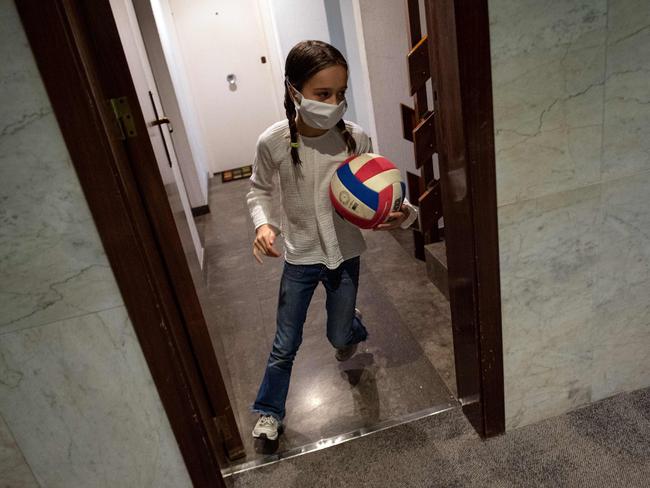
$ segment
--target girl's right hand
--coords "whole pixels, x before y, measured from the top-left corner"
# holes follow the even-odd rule
[[[253,254],[256,260],[261,264],[263,262],[261,258],[262,255],[273,257],[279,257],[280,253],[274,248],[274,245],[276,234],[272,226],[265,224],[257,228],[256,233],[256,237],[253,244]]]

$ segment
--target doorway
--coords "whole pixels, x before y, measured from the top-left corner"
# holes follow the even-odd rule
[[[160,175],[160,168],[154,168],[159,172],[156,178],[150,171],[151,168],[143,170],[138,165],[155,163],[159,166],[155,153],[149,153],[145,150],[140,151],[139,147],[136,147],[138,143],[145,144],[145,139],[137,139],[139,140],[128,141],[121,146],[115,145],[116,141],[111,141],[115,148],[116,155],[120,146],[126,154],[125,159],[131,162],[129,165],[120,166],[121,170],[126,172],[130,171],[133,176],[138,182],[143,201],[135,204],[142,205],[147,209],[147,218],[153,227],[153,230],[149,230],[156,239],[157,245],[149,248],[149,252],[155,253],[159,253],[166,267],[172,291],[172,295],[175,295],[176,303],[182,313],[181,321],[185,324],[179,323],[179,330],[184,330],[189,336],[189,340],[192,347],[194,356],[198,369],[194,369],[189,365],[182,366],[188,377],[193,378],[198,374],[199,384],[192,386],[193,398],[200,404],[205,401],[214,411],[215,415],[211,417],[211,411],[201,415],[202,421],[206,422],[206,429],[209,438],[213,448],[218,449],[219,439],[227,444],[229,440],[233,449],[230,451],[226,450],[233,458],[238,457],[233,455],[236,451],[238,434],[232,425],[228,412],[236,418],[237,414],[232,414],[233,411],[230,405],[233,396],[232,392],[234,388],[232,385],[227,385],[228,381],[223,389],[223,377],[227,379],[228,362],[224,360],[223,356],[219,358],[218,364],[214,363],[212,358],[219,356],[218,345],[215,349],[214,343],[220,341],[211,338],[212,351],[207,351],[205,347],[205,336],[201,335],[204,328],[205,330],[205,321],[201,330],[201,318],[196,318],[194,314],[198,313],[190,305],[196,301],[190,296],[189,289],[191,292],[192,282],[187,282],[187,272],[182,273],[183,266],[188,269],[188,263],[178,263],[179,251],[184,255],[183,248],[175,245],[173,240],[180,241],[178,237],[179,229],[175,230],[177,236],[175,239],[172,232],[168,226],[161,230],[161,224],[159,219],[168,218],[168,212],[161,215],[155,214],[156,205],[164,205],[162,201],[155,199],[160,197],[160,189],[155,188],[156,182],[164,182]],[[104,9],[100,14],[106,14],[107,5],[95,6],[97,7],[88,6],[80,7],[67,5],[56,12],[58,18],[73,19],[75,22],[61,23],[68,26],[63,29],[74,29],[78,36],[76,41],[81,44],[86,41],[95,39],[95,42],[90,42],[84,47],[88,50],[82,53],[84,56],[88,56],[87,60],[92,60],[83,68],[92,72],[92,76],[98,78],[94,81],[98,82],[95,89],[100,91],[110,85],[111,77],[107,70],[98,69],[97,60],[102,58],[98,54],[107,47],[115,48],[115,40],[119,41],[115,34],[114,27],[108,23],[100,21],[103,17],[93,8]],[[349,378],[355,374],[348,374],[358,370],[363,370],[360,374],[358,380],[364,380],[363,388],[365,388],[365,393],[358,396],[361,401],[367,403],[361,405],[363,410],[366,414],[366,418],[361,420],[371,419],[373,423],[374,427],[385,425],[384,420],[389,421],[376,415],[377,409],[372,406],[381,405],[382,400],[380,397],[378,385],[378,376],[379,368],[376,368],[373,372],[372,367],[376,360],[375,353],[380,354],[390,353],[392,348],[399,348],[403,342],[409,342],[409,337],[410,331],[404,329],[405,332],[399,332],[395,329],[386,328],[382,331],[378,331],[378,343],[375,350],[368,351],[364,351],[359,355],[361,363],[353,367],[346,371],[335,370],[330,371],[332,378],[336,377],[337,381],[342,380],[348,382],[346,388],[352,386]],[[364,310],[364,314],[375,314],[375,323],[380,324],[388,313],[386,309],[374,308],[372,305],[372,300],[377,297],[388,297],[383,300],[381,305],[391,304],[390,296],[383,290],[371,287],[377,280],[372,278],[372,274],[373,270],[369,268],[367,291],[368,295],[366,298],[369,305],[368,311]],[[137,127],[142,135],[148,134],[147,126],[145,122],[142,113],[137,112],[137,107],[132,107],[134,116],[137,122]],[[231,191],[235,193],[241,191],[242,182],[233,182],[223,184],[220,192],[214,192],[215,195],[219,193],[223,195],[227,195],[227,191]],[[265,331],[260,334],[269,333],[268,328],[269,322],[273,323],[273,317],[268,321],[268,311],[273,308],[269,306],[268,310],[260,307],[260,318]],[[395,362],[394,372],[403,374],[402,378],[405,381],[412,380],[413,376],[404,369],[408,364],[400,364],[399,359]],[[28,6],[23,8],[23,18],[33,25],[38,25],[37,17],[29,17],[30,10]],[[206,249],[212,244],[208,237],[208,231],[205,227],[205,222],[200,222],[198,228],[203,227],[204,234],[202,242]],[[56,73],[47,71],[48,65],[46,64],[42,66],[46,83],[50,83],[55,79]],[[375,249],[371,243],[371,252],[376,249],[379,255],[385,252],[385,248],[386,244],[378,242]],[[407,412],[402,411],[403,418],[408,418],[418,414],[419,410],[415,411]],[[219,431],[217,435],[210,433],[210,428],[208,425],[212,421]],[[394,322],[397,322],[397,317],[400,315],[395,303],[392,303],[393,308],[392,313],[395,318]],[[123,88],[128,97],[134,95],[133,90],[124,88],[126,85],[117,87],[118,91]],[[399,354],[391,355],[390,358],[386,356],[382,359],[389,366],[389,359],[399,358]],[[101,32],[105,37],[104,39],[97,39],[93,37],[93,33]],[[197,289],[198,296],[202,294],[200,287],[196,285],[196,274],[195,272],[193,284]],[[111,230],[98,223],[101,232],[105,232],[109,233]],[[212,178],[213,189],[219,187],[219,181],[214,178]],[[364,425],[357,429],[362,433],[369,429],[368,425]],[[317,313],[317,304],[315,300],[311,308],[312,313]],[[38,39],[35,39],[35,51],[38,57],[39,48]],[[369,354],[373,356],[373,363],[365,363],[369,358],[363,354]],[[432,398],[432,393],[428,390],[424,390],[428,392],[422,395],[428,399]],[[453,303],[455,295],[452,282],[450,295]],[[463,304],[471,309],[475,308],[473,302],[467,302]],[[165,403],[173,402],[171,398],[161,395]],[[347,390],[353,401],[351,404],[354,409],[354,392]],[[226,466],[227,460],[223,457],[220,464],[222,468]],[[113,260],[111,261],[114,266],[120,266],[119,260]],[[200,311],[199,315],[208,315],[205,308]],[[116,56],[117,61],[113,61],[115,68],[120,60],[120,56]],[[129,100],[135,104],[136,100],[142,98],[137,96]],[[68,139],[74,141],[75,135],[72,131]],[[175,180],[177,183],[181,183],[178,192],[182,191],[182,180]],[[147,144],[151,144],[152,135],[146,138]],[[406,266],[404,263],[390,264],[400,267]],[[218,265],[227,268],[223,261],[218,261]],[[50,88],[59,98],[64,95],[57,92]],[[268,274],[273,275],[272,267],[268,267]],[[322,333],[315,336],[322,342]],[[154,378],[160,378],[159,373],[154,372]],[[250,434],[242,429],[242,435],[246,436]],[[422,357],[422,355],[414,354],[416,360]],[[398,245],[394,238],[390,245]],[[242,267],[234,266],[235,270],[241,271]],[[178,341],[184,340],[180,336],[173,340]],[[386,334],[385,335],[383,344],[381,341],[382,334]],[[221,340],[223,349],[228,351],[223,342]],[[133,155],[139,155],[140,159],[134,159]],[[170,419],[174,424],[175,420],[171,414]],[[56,28],[58,24],[48,27],[52,29]],[[314,322],[319,322],[318,317],[314,317]],[[146,333],[142,332],[141,338],[146,337]],[[426,364],[422,363],[424,368],[430,368]],[[300,368],[299,364],[296,364],[296,371]],[[339,434],[345,436],[346,432],[339,432]],[[212,209],[211,216],[217,213]],[[41,45],[39,49],[46,49],[46,47]],[[242,239],[245,233],[249,231],[242,231]],[[417,361],[411,361],[408,365],[409,366]],[[103,121],[108,124],[108,117]],[[61,109],[61,105],[58,105],[59,109],[58,116]],[[94,96],[98,96],[98,92],[94,92]],[[364,293],[363,285],[360,293]],[[429,378],[433,377],[433,374],[428,374]],[[105,92],[101,95],[111,95]],[[228,185],[233,190],[227,190]],[[225,198],[228,200],[234,200],[234,198]],[[121,68],[123,75],[124,64]],[[392,237],[386,233],[385,237]],[[261,377],[261,370],[257,375]],[[417,390],[415,390],[415,397],[417,397]],[[341,381],[342,386],[347,384]],[[423,390],[426,388],[420,383]],[[193,323],[190,318],[195,318]],[[178,278],[182,274],[180,282]],[[160,280],[165,279],[161,275]],[[214,366],[211,370],[208,366]],[[402,386],[398,380],[398,386]],[[229,396],[225,393],[230,393],[230,402]],[[161,301],[166,299],[162,296]],[[146,181],[150,182],[147,184],[143,183]],[[218,206],[216,199],[214,203]],[[321,397],[320,401],[325,403]],[[403,253],[407,258],[408,254]],[[110,50],[103,53],[112,52]],[[144,105],[141,101],[139,105]],[[134,320],[134,325],[138,321]],[[413,341],[416,345],[418,341]],[[313,404],[317,404],[316,399]],[[134,201],[129,202],[133,205]],[[332,362],[333,358],[328,359]],[[106,97],[110,99],[115,97]],[[56,110],[57,104],[54,105]],[[245,225],[241,227],[245,229]],[[250,235],[248,238],[250,243]],[[267,315],[263,317],[263,313]],[[434,371],[432,367],[430,371]],[[382,377],[388,381],[386,377]],[[101,113],[106,116],[104,112]],[[409,391],[410,394],[414,393]]]
[[[382,428],[443,411],[458,404],[430,359],[438,357],[443,361],[446,351],[436,350],[432,336],[445,328],[451,337],[451,324],[448,301],[430,283],[421,288],[414,287],[426,281],[425,266],[408,254],[391,234],[369,231],[365,237],[369,248],[363,256],[357,305],[370,334],[369,338],[350,360],[338,364],[334,357],[335,351],[325,337],[325,290],[319,286],[312,299],[305,324],[303,341],[294,364],[287,404],[286,429],[278,445],[268,448],[252,441],[251,432],[257,418],[248,410],[257,392],[275,333],[275,314],[283,263],[281,259],[267,259],[261,267],[249,253],[255,230],[249,220],[244,196],[249,188],[247,180],[222,183],[219,178],[212,178],[210,207],[224,210],[199,217],[199,226],[205,234],[207,283],[211,305],[220,319],[213,324],[208,323],[213,339],[222,341],[232,385],[231,399],[247,454],[244,459],[234,461],[226,473],[235,472],[296,454],[310,451]],[[393,277],[388,284],[385,279],[386,275]]]
[[[449,301],[427,282],[424,264],[414,259],[413,252],[399,245],[399,239],[410,230],[387,233],[366,232],[369,250],[363,259],[358,305],[370,330],[370,337],[354,358],[340,365],[334,359],[334,350],[324,338],[325,314],[325,292],[318,287],[305,324],[305,336],[293,369],[286,427],[279,444],[254,442],[250,434],[257,418],[248,410],[257,392],[275,332],[275,312],[283,260],[266,259],[263,266],[256,264],[250,251],[254,235],[245,201],[249,185],[246,178],[229,182],[225,175],[235,173],[236,167],[250,165],[257,134],[284,115],[278,112],[271,60],[281,57],[264,42],[263,25],[277,25],[286,20],[290,7],[312,8],[303,1],[282,7],[268,4],[270,19],[257,23],[255,0],[235,8],[233,2],[182,2],[154,0],[148,10],[146,2],[110,1],[137,92],[156,91],[153,72],[160,72],[146,56],[129,55],[136,46],[155,50],[153,35],[177,41],[173,50],[183,55],[183,67],[191,81],[196,115],[204,131],[193,137],[207,142],[205,151],[211,157],[208,205],[213,211],[194,219],[185,211],[189,226],[198,224],[205,255],[201,277],[193,279],[200,296],[204,295],[202,309],[228,391],[245,455],[235,459],[231,451],[229,473],[336,442],[338,438],[350,436],[455,407]],[[301,36],[324,37],[345,52],[359,51],[358,32],[337,32],[343,24],[340,11],[324,8],[321,20],[303,24]],[[384,104],[393,103],[393,113],[378,109],[373,126],[379,134],[387,133],[386,124],[400,118],[398,100],[384,100]],[[390,55],[403,64],[401,76],[404,95],[408,98],[405,50],[397,48]],[[287,51],[296,39],[281,29],[272,34]],[[238,45],[237,56],[214,47],[228,43]],[[404,28],[384,44],[389,48],[407,35]],[[385,77],[378,66],[371,66],[366,76]],[[180,70],[168,54],[165,61],[168,70]],[[362,64],[350,64],[350,71],[358,78]],[[405,157],[413,158],[412,148],[404,141]],[[151,72],[146,87],[138,72]],[[380,137],[375,145],[388,148],[390,144]],[[355,95],[348,99],[354,117]],[[402,160],[403,171],[414,163]],[[126,21],[137,16],[138,27]],[[157,33],[151,33],[150,25],[157,22]],[[379,92],[387,89],[378,83],[373,87]],[[185,222],[177,222],[181,235]],[[186,250],[188,262],[196,259]],[[385,23],[397,23],[388,15]],[[182,121],[174,120],[172,125],[177,128]],[[368,102],[372,107],[378,103],[370,98]],[[439,371],[443,365],[445,382]],[[363,51],[355,57],[368,57]]]

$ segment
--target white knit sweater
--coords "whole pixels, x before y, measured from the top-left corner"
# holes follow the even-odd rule
[[[329,185],[333,174],[342,161],[348,157],[345,143],[338,129],[334,128],[320,136],[314,137],[299,136],[299,154],[303,165],[295,167],[290,154],[288,121],[284,120],[272,125],[259,136],[247,200],[251,216],[256,229],[263,224],[270,224],[284,235],[286,261],[292,264],[322,264],[331,269],[338,267],[343,261],[360,255],[367,248],[360,229],[344,220],[334,211],[329,198]],[[358,153],[372,152],[370,139],[356,123],[346,121],[347,128],[356,141]],[[406,201],[405,205],[409,210],[409,217],[401,226],[406,229],[417,217],[417,210]],[[278,217],[278,208],[274,201],[278,177],[282,210],[281,221]]]

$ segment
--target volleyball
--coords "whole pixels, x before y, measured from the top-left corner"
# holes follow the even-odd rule
[[[400,172],[393,163],[378,154],[364,153],[347,159],[338,168],[332,178],[330,185],[330,199],[335,210],[345,220],[363,229],[370,229],[385,221],[391,212],[395,212],[400,209],[405,195],[405,186],[402,181]]]

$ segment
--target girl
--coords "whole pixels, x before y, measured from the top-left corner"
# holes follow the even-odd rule
[[[341,53],[331,45],[320,41],[304,41],[291,48],[285,66],[285,105],[287,119],[272,125],[259,136],[247,202],[257,232],[253,247],[254,257],[262,264],[261,256],[280,257],[274,243],[282,228],[285,247],[285,263],[281,280],[277,313],[277,330],[263,380],[252,409],[261,414],[253,431],[253,437],[276,440],[281,430],[293,361],[302,340],[303,325],[312,295],[319,282],[326,288],[327,338],[336,350],[336,360],[348,360],[355,352],[359,342],[366,340],[368,334],[355,307],[359,275],[359,257],[365,249],[365,242],[359,229],[341,218],[333,209],[329,197],[328,188],[333,174],[341,162],[351,155],[372,152],[370,139],[357,124],[341,119],[347,107],[345,96],[348,74],[347,64]],[[416,209],[406,201],[399,212],[391,213],[388,221],[375,227],[380,230],[408,227],[417,217]],[[282,216],[282,226],[273,212],[272,199],[275,188],[274,180],[279,177]]]

